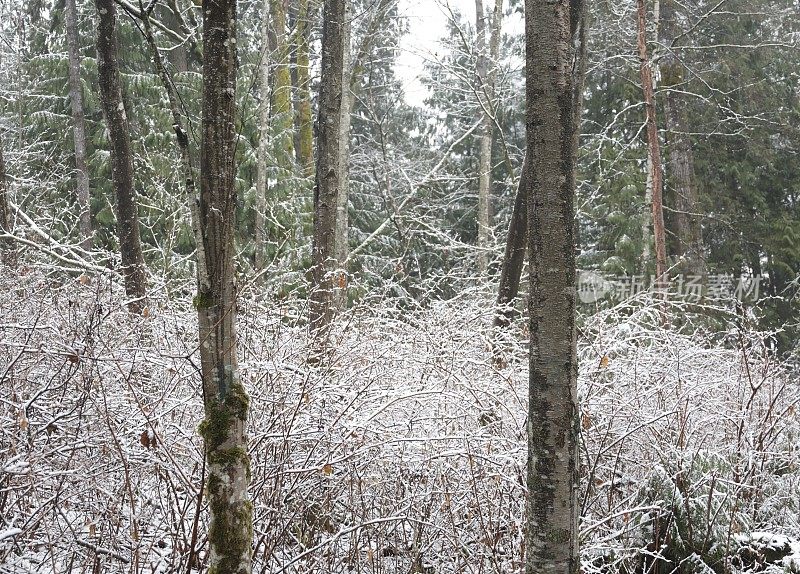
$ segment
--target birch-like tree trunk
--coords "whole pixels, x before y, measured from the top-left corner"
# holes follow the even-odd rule
[[[95,0],[98,15],[97,44],[97,61],[101,103],[109,135],[112,182],[116,198],[117,233],[119,241],[126,294],[129,299],[128,307],[131,312],[140,313],[144,307],[146,280],[140,237],[137,201],[134,186],[132,157],[129,126],[123,102],[116,33],[116,6],[114,0]]]
[[[11,220],[9,200],[9,189],[6,178],[6,172],[3,148],[2,136],[0,134],[0,233],[5,234],[11,234]],[[5,264],[13,267],[16,263],[16,252],[13,240],[9,239],[0,239],[0,259]]]
[[[261,27],[262,53],[259,72],[260,95],[259,110],[259,135],[257,175],[256,185],[254,266],[257,273],[264,270],[266,263],[266,242],[267,238],[266,225],[268,182],[268,165],[270,125],[270,90],[269,86],[270,68],[269,29],[271,0],[264,0]]]
[[[76,8],[75,0],[65,0],[65,21],[69,63],[69,92],[73,125],[73,133],[76,173],[76,196],[79,209],[79,231],[83,248],[90,248],[92,244],[92,230],[90,204],[90,191],[87,161],[85,119],[81,75],[81,61]]]
[[[323,350],[327,343],[327,337],[334,305],[334,276],[337,265],[335,245],[337,211],[341,181],[341,158],[340,154],[344,57],[344,46],[346,35],[346,0],[325,0],[322,45],[322,59],[317,132],[317,149],[316,178],[314,192],[314,227],[312,245],[312,282],[310,300],[310,321],[311,333],[317,351]]]
[[[679,32],[676,10],[675,0],[660,0],[659,29],[660,43],[665,51],[661,57],[659,66],[662,86],[667,90],[664,102],[668,147],[668,182],[674,193],[674,215],[676,246],[676,254],[685,258],[684,270],[690,274],[701,275],[705,272],[704,252],[698,205],[698,195],[694,180],[694,157],[690,135],[686,102],[680,87],[685,81],[683,65],[679,61],[675,53],[673,44]]]
[[[578,425],[576,335],[576,277],[574,244],[576,131],[573,74],[576,48],[575,38],[582,13],[582,0],[526,0],[527,148],[530,152],[531,178],[528,194],[528,243],[531,278],[529,305],[530,342],[527,491],[526,572],[530,574],[552,573],[575,574],[579,571],[578,534]]]
[[[487,272],[489,259],[490,203],[492,167],[492,137],[494,125],[494,86],[498,56],[502,19],[502,10],[503,0],[495,0],[489,43],[487,51],[485,15],[482,0],[476,0],[476,48],[477,56],[476,73],[477,77],[476,90],[481,109],[482,122],[477,137],[479,143],[478,164],[478,215],[477,219],[478,237],[478,269],[481,276]]]
[[[656,282],[659,286],[663,286],[666,279],[666,242],[663,209],[663,176],[657,120],[652,68],[648,55],[646,35],[646,12],[644,0],[637,0],[637,41],[640,64],[640,74],[646,110],[646,122],[648,145],[648,151],[652,192],[653,235],[654,239],[656,264]]]
[[[235,156],[236,134],[235,96],[237,72],[236,49],[236,0],[203,0],[203,72],[201,168],[197,234],[198,293],[194,301],[198,314],[201,368],[205,416],[199,430],[204,439],[208,473],[207,490],[211,516],[209,530],[209,574],[249,574],[252,569],[252,504],[249,498],[250,462],[247,447],[246,424],[249,408],[249,398],[240,378],[237,361],[235,259],[233,237],[235,221]]]
[[[342,40],[343,46],[341,114],[339,137],[339,170],[340,176],[337,200],[335,244],[335,255],[340,272],[335,279],[335,305],[339,310],[347,306],[347,283],[346,264],[349,254],[349,198],[350,176],[349,170],[350,158],[350,140],[351,116],[353,100],[352,85],[353,67],[350,31],[351,7],[351,0],[345,0],[345,25],[342,30]]]

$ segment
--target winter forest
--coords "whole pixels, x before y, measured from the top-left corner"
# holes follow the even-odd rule
[[[139,573],[180,574],[690,574],[800,573],[800,2],[784,0],[0,0],[0,574]]]

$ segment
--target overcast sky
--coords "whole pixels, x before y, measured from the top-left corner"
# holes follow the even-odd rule
[[[436,58],[440,47],[438,43],[445,33],[448,14],[446,6],[448,2],[453,12],[459,11],[471,21],[475,20],[475,0],[399,0],[400,13],[408,19],[410,31],[401,41],[401,52],[396,69],[399,76],[404,80],[406,99],[410,104],[421,105],[427,91],[418,80],[423,64],[427,59]]]

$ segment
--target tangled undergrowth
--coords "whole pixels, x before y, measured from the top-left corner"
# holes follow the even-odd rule
[[[334,330],[335,353],[325,368],[310,366],[302,300],[263,301],[245,292],[239,310],[240,368],[252,400],[249,430],[254,511],[254,571],[268,573],[522,573],[527,380],[524,331],[513,334],[504,367],[497,367],[491,355],[491,293],[476,291],[419,309],[401,309],[390,299],[368,297],[338,317]],[[0,298],[0,572],[187,572],[203,569],[207,550],[202,448],[196,429],[202,418],[194,311],[190,299],[153,294],[145,317],[131,317],[122,309],[120,287],[98,276],[56,284],[34,269],[4,278]],[[718,307],[667,310],[682,317],[681,325],[664,326],[661,307],[640,299],[584,318],[579,344],[582,445],[582,544],[584,572],[707,572],[790,571],[799,560],[800,470],[798,404],[800,392],[795,372],[769,355],[769,337],[748,327],[747,317]]]

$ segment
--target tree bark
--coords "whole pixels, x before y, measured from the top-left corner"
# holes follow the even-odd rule
[[[498,288],[497,307],[494,323],[495,328],[506,329],[511,323],[516,313],[513,306],[515,300],[518,295],[525,258],[526,248],[528,216],[527,211],[527,191],[529,187],[530,173],[530,155],[527,151],[522,168],[514,205],[507,235],[505,251]]]
[[[656,106],[653,81],[652,68],[648,55],[646,36],[646,13],[644,0],[637,0],[637,42],[640,61],[640,74],[646,109],[646,121],[648,145],[648,155],[650,160],[652,193],[653,232],[654,239],[656,262],[656,283],[660,288],[666,280],[666,245],[663,206],[663,176],[657,122]]]
[[[575,36],[582,12],[582,0],[526,0],[527,142],[531,163],[531,180],[528,190],[528,243],[531,278],[529,305],[530,340],[527,493],[526,568],[527,574],[552,573],[576,574],[579,570],[578,537],[578,425],[576,335],[576,278],[574,240],[575,194],[575,106],[572,68],[575,57]]]
[[[210,548],[208,573],[213,574],[249,574],[252,570],[251,556],[252,538],[252,504],[249,499],[250,463],[247,447],[246,424],[249,408],[249,398],[240,378],[237,361],[235,264],[233,239],[236,197],[235,180],[236,163],[235,96],[237,72],[236,51],[236,0],[203,0],[203,75],[201,169],[197,233],[198,293],[194,301],[198,314],[200,351],[205,417],[199,431],[204,439],[208,473],[207,490],[211,516],[208,537]]]
[[[660,60],[661,85],[666,89],[665,106],[665,115],[668,144],[668,182],[673,190],[675,199],[674,210],[675,218],[676,255],[685,258],[684,270],[689,274],[700,275],[705,273],[704,252],[698,205],[697,189],[694,183],[694,160],[691,140],[688,134],[689,121],[683,94],[675,88],[684,82],[683,67],[675,54],[673,44],[679,31],[676,19],[675,0],[661,0],[659,15],[660,22],[659,29],[660,41],[665,51]]]
[[[341,161],[340,152],[342,109],[344,42],[346,36],[346,0],[325,0],[322,46],[322,62],[317,130],[317,152],[316,179],[314,191],[314,228],[312,244],[312,281],[310,301],[310,322],[312,337],[316,343],[317,350],[322,350],[326,346],[329,325],[332,319],[333,303],[333,282],[336,265],[335,237],[339,193],[341,181]]]
[[[313,143],[313,125],[310,84],[309,39],[310,22],[309,17],[309,0],[299,0],[298,4],[296,34],[297,102],[296,112],[298,121],[299,139],[299,144],[297,148],[297,159],[305,176],[311,176],[314,172]]]
[[[11,220],[9,204],[9,189],[6,178],[6,171],[3,150],[3,143],[1,135],[0,137],[0,232],[4,234],[11,234]],[[16,265],[16,250],[12,239],[0,239],[0,259],[5,264],[12,267]]]
[[[342,40],[343,46],[341,114],[339,137],[339,158],[338,162],[340,175],[337,199],[335,245],[335,253],[338,266],[340,271],[336,278],[335,293],[335,305],[337,309],[344,309],[347,304],[347,283],[346,264],[349,254],[349,198],[350,176],[349,170],[350,156],[350,135],[353,98],[351,79],[353,73],[352,66],[350,28],[349,24],[351,16],[351,0],[345,0],[345,25],[342,31]]]
[[[290,54],[290,48],[286,30],[286,12],[284,0],[272,0],[270,8],[272,21],[276,42],[274,65],[272,97],[273,139],[273,146],[274,154],[279,166],[285,170],[291,169],[295,154],[293,133],[294,123],[291,92],[292,86],[289,64]]]
[[[136,196],[133,179],[133,170],[129,126],[123,102],[121,79],[119,70],[116,34],[116,8],[114,0],[95,0],[98,16],[97,47],[98,75],[100,90],[100,97],[109,135],[112,182],[116,197],[117,231],[122,261],[122,268],[129,311],[136,313],[142,312],[144,305],[146,278],[140,238]]]
[[[73,132],[76,172],[76,199],[80,211],[79,218],[79,231],[83,247],[87,249],[92,247],[92,230],[90,204],[90,191],[87,161],[85,119],[81,77],[81,60],[77,21],[77,13],[75,0],[65,0],[65,21],[69,62],[69,91],[73,124]]]
[[[270,67],[269,33],[270,7],[271,0],[264,0],[262,19],[262,58],[260,64],[259,77],[261,99],[259,105],[259,132],[258,161],[256,187],[254,267],[257,272],[262,272],[266,265],[266,243],[267,239],[266,222],[268,183],[268,166],[270,123],[269,119],[270,107],[269,71]]]
[[[494,6],[489,43],[487,51],[485,16],[482,0],[476,0],[476,47],[477,59],[476,70],[477,82],[476,91],[481,109],[482,122],[477,138],[479,143],[478,190],[478,215],[477,219],[478,235],[478,271],[482,276],[487,272],[489,257],[490,206],[492,163],[492,136],[494,125],[493,108],[495,71],[497,65],[502,18],[502,0],[496,0]]]

